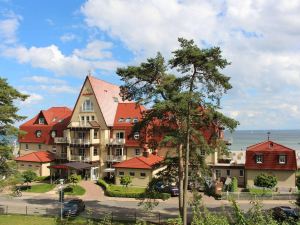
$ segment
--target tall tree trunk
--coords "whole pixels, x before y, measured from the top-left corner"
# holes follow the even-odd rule
[[[180,144],[178,149],[179,165],[178,171],[179,185],[179,208],[180,218],[183,218],[183,195],[184,187],[183,189],[184,175],[183,157],[183,146],[184,145]]]

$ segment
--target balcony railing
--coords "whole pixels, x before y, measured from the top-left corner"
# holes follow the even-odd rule
[[[72,161],[77,161],[84,162],[91,161],[91,160],[89,156],[75,155],[70,155],[70,158],[67,160]]]
[[[71,122],[69,126],[72,127],[91,127],[90,123],[87,121],[78,121],[76,122]]]
[[[54,140],[55,143],[58,144],[68,143],[68,139],[65,137],[55,137]]]
[[[90,145],[91,143],[89,139],[71,139],[70,141],[70,145],[71,144],[77,145],[75,144],[80,145]]]
[[[117,156],[111,155],[107,155],[107,156],[106,160],[110,162],[120,162],[125,160],[126,158],[126,156],[124,155]]]
[[[114,139],[112,137],[109,141],[109,145],[124,145],[125,143],[125,139]]]

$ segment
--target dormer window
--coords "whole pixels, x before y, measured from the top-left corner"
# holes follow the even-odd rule
[[[131,122],[131,118],[129,117],[125,119],[127,120],[124,122],[129,123]]]
[[[279,155],[279,164],[286,164],[286,155]]]
[[[41,137],[42,133],[42,131],[41,130],[37,130],[36,133],[36,137],[39,138]]]
[[[124,118],[120,117],[122,118],[119,118],[118,122],[124,122]]]
[[[133,123],[137,123],[138,122],[138,118],[134,118],[133,121]]]
[[[86,99],[88,100],[85,100],[82,106],[82,110],[85,112],[89,112],[93,111],[93,104],[91,100],[90,99]]]
[[[53,130],[51,132],[51,137],[54,138],[56,137],[56,132],[57,131]]]
[[[256,162],[257,164],[261,164],[263,161],[263,155],[259,154],[261,155],[256,155]]]
[[[134,137],[135,140],[138,140],[140,136],[139,133],[140,132],[135,132],[133,137]]]
[[[40,123],[38,124],[45,124],[45,119],[42,117],[40,117],[38,122]]]

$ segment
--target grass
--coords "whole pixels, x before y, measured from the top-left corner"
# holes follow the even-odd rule
[[[65,188],[64,189],[64,193],[67,195],[84,195],[86,191],[84,188],[78,185],[70,185]]]
[[[23,188],[25,187],[25,190],[23,190],[27,192],[38,193],[43,193],[47,192],[51,190],[56,186],[55,184],[51,184],[43,183],[44,184],[39,184],[33,185],[28,188],[26,187],[28,186],[24,186]]]
[[[0,225],[6,225],[10,224],[19,225],[55,225],[55,218],[37,216],[33,216],[15,215],[0,215]]]
[[[257,195],[257,196],[272,195],[272,191],[271,190],[267,190],[254,188],[250,188],[249,190],[250,194]]]
[[[145,192],[145,188],[137,187],[127,187],[127,188],[122,186],[114,185],[110,185],[110,190],[115,192],[126,193],[143,193]]]

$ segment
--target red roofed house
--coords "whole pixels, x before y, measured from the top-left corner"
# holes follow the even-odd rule
[[[266,141],[251,146],[247,148],[246,153],[246,161],[245,165],[246,173],[246,182],[248,186],[253,186],[255,177],[260,174],[264,173],[276,176],[278,182],[276,187],[283,188],[295,188],[297,166],[296,155],[295,150],[294,150],[272,141]]]
[[[31,170],[35,172],[38,176],[48,176],[50,175],[50,171],[48,167],[55,160],[55,156],[53,153],[44,151],[37,151],[39,152],[34,152],[26,154],[15,159],[17,163],[19,172],[20,171]]]
[[[123,176],[128,176],[132,177],[132,181],[131,185],[135,186],[139,186],[146,187],[151,180],[159,171],[163,169],[164,168],[160,166],[160,162],[164,159],[156,154],[152,154],[148,152],[143,152],[143,156],[138,156],[113,165],[114,168],[116,169],[115,174],[115,181],[117,185],[120,185],[120,178]]]

